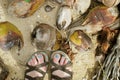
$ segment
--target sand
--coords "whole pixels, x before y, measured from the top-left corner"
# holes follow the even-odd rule
[[[5,52],[6,51],[0,50],[0,56],[9,69],[10,73],[7,79],[5,80],[23,80],[24,78],[25,64],[31,55],[36,51],[35,47],[31,44],[31,40],[30,36],[31,32],[36,25],[37,23],[35,22],[45,23],[50,25],[54,27],[55,27],[56,19],[56,14],[58,10],[59,7],[56,5],[52,5],[56,7],[50,12],[45,12],[44,7],[47,4],[51,4],[50,2],[47,2],[38,10],[31,16],[27,18],[18,18],[9,14],[8,15],[7,9],[7,5],[9,4],[7,0],[0,0],[0,22],[4,21],[8,21],[12,23],[17,26],[17,27],[21,32],[23,34],[24,42],[24,46],[18,55],[18,52],[14,50]],[[86,78],[88,78],[87,70],[90,69],[92,69],[94,66],[95,60],[94,53],[95,47],[92,47],[94,48],[90,51],[84,52],[78,52],[78,53],[75,57],[74,61],[73,62],[73,70],[74,74],[73,76],[73,80],[91,80]],[[47,73],[44,80],[49,80],[48,78],[48,74]],[[93,44],[96,44],[94,40],[96,39],[94,37],[93,39]]]

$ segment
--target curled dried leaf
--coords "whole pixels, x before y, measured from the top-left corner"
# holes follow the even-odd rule
[[[118,33],[118,30],[110,30],[110,28],[106,27],[107,28],[103,28],[103,30],[99,33],[98,38],[98,45],[96,49],[97,54],[95,55],[100,55],[101,53],[105,55],[110,48],[111,50],[111,48],[115,43],[116,38]]]
[[[118,12],[117,8],[110,8],[103,6],[98,6],[96,7],[91,10],[86,18],[86,20],[83,24],[83,25],[88,24],[97,25],[95,24],[100,24],[104,26],[107,25],[111,24],[115,21],[118,16],[119,12]]]
[[[107,8],[109,7],[102,6],[98,6],[94,8],[88,13],[88,14],[85,21],[84,21],[82,25],[84,25],[84,27],[83,27],[86,32],[89,33],[94,34],[101,30],[103,29],[101,28],[108,26],[112,24],[116,21],[117,18],[119,13],[117,8],[115,7]]]

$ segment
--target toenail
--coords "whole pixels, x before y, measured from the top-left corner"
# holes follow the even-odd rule
[[[59,54],[57,54],[56,53],[55,58],[59,58]]]
[[[41,58],[43,56],[39,55],[38,54],[38,58]]]

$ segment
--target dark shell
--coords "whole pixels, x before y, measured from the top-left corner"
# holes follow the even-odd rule
[[[38,48],[36,49],[44,50],[45,48],[45,50],[49,48],[51,49],[51,47],[54,43],[55,39],[55,29],[54,28],[47,24],[42,23],[40,24],[34,28],[34,29],[31,35],[33,45],[34,45]]]

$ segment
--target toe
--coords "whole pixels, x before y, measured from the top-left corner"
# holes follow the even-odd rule
[[[64,64],[64,65],[68,63],[68,59],[65,59]]]
[[[32,58],[32,62],[33,66],[36,66],[38,63],[35,56]]]
[[[28,62],[28,65],[32,65],[32,60],[31,58]]]
[[[44,63],[44,58],[42,54],[36,54],[36,57],[38,61],[38,64]]]
[[[53,60],[54,63],[59,64],[60,56],[60,54],[55,54]]]
[[[38,64],[41,64],[45,62],[45,58],[43,54],[37,54],[36,57],[38,60]],[[42,71],[46,72],[47,68],[48,67],[44,66],[40,68]]]
[[[28,65],[35,66],[36,66],[45,62],[45,58],[46,59],[44,55],[41,53],[38,54],[37,52],[36,55],[35,53],[29,61],[28,60]],[[35,77],[43,77],[43,74],[35,70],[33,70],[28,72],[25,74],[34,78]],[[40,66],[39,69],[44,72],[48,71],[47,70],[47,66],[42,66],[44,67]],[[37,66],[36,68],[38,68]]]
[[[64,65],[65,57],[63,55],[60,61],[60,65]]]
[[[53,57],[54,64],[55,63],[59,65],[57,66],[60,66],[60,70],[58,67],[58,70],[53,71],[52,74],[53,75],[57,76],[61,78],[72,77],[71,75],[63,70],[61,69],[65,67],[65,70],[68,70],[72,72],[71,65],[70,68],[68,63],[68,67],[66,64],[67,64],[69,60],[68,56],[63,53],[63,55],[60,51],[59,53],[56,53]],[[53,68],[55,67],[53,63],[52,69]],[[66,65],[67,66],[61,66],[62,65]],[[52,80],[54,80],[53,78]],[[57,67],[56,66],[56,68],[57,68]]]
[[[36,66],[37,65],[37,61],[35,57],[36,56],[32,56],[32,60],[31,58],[32,62],[31,60],[32,64],[31,62],[32,66]]]

